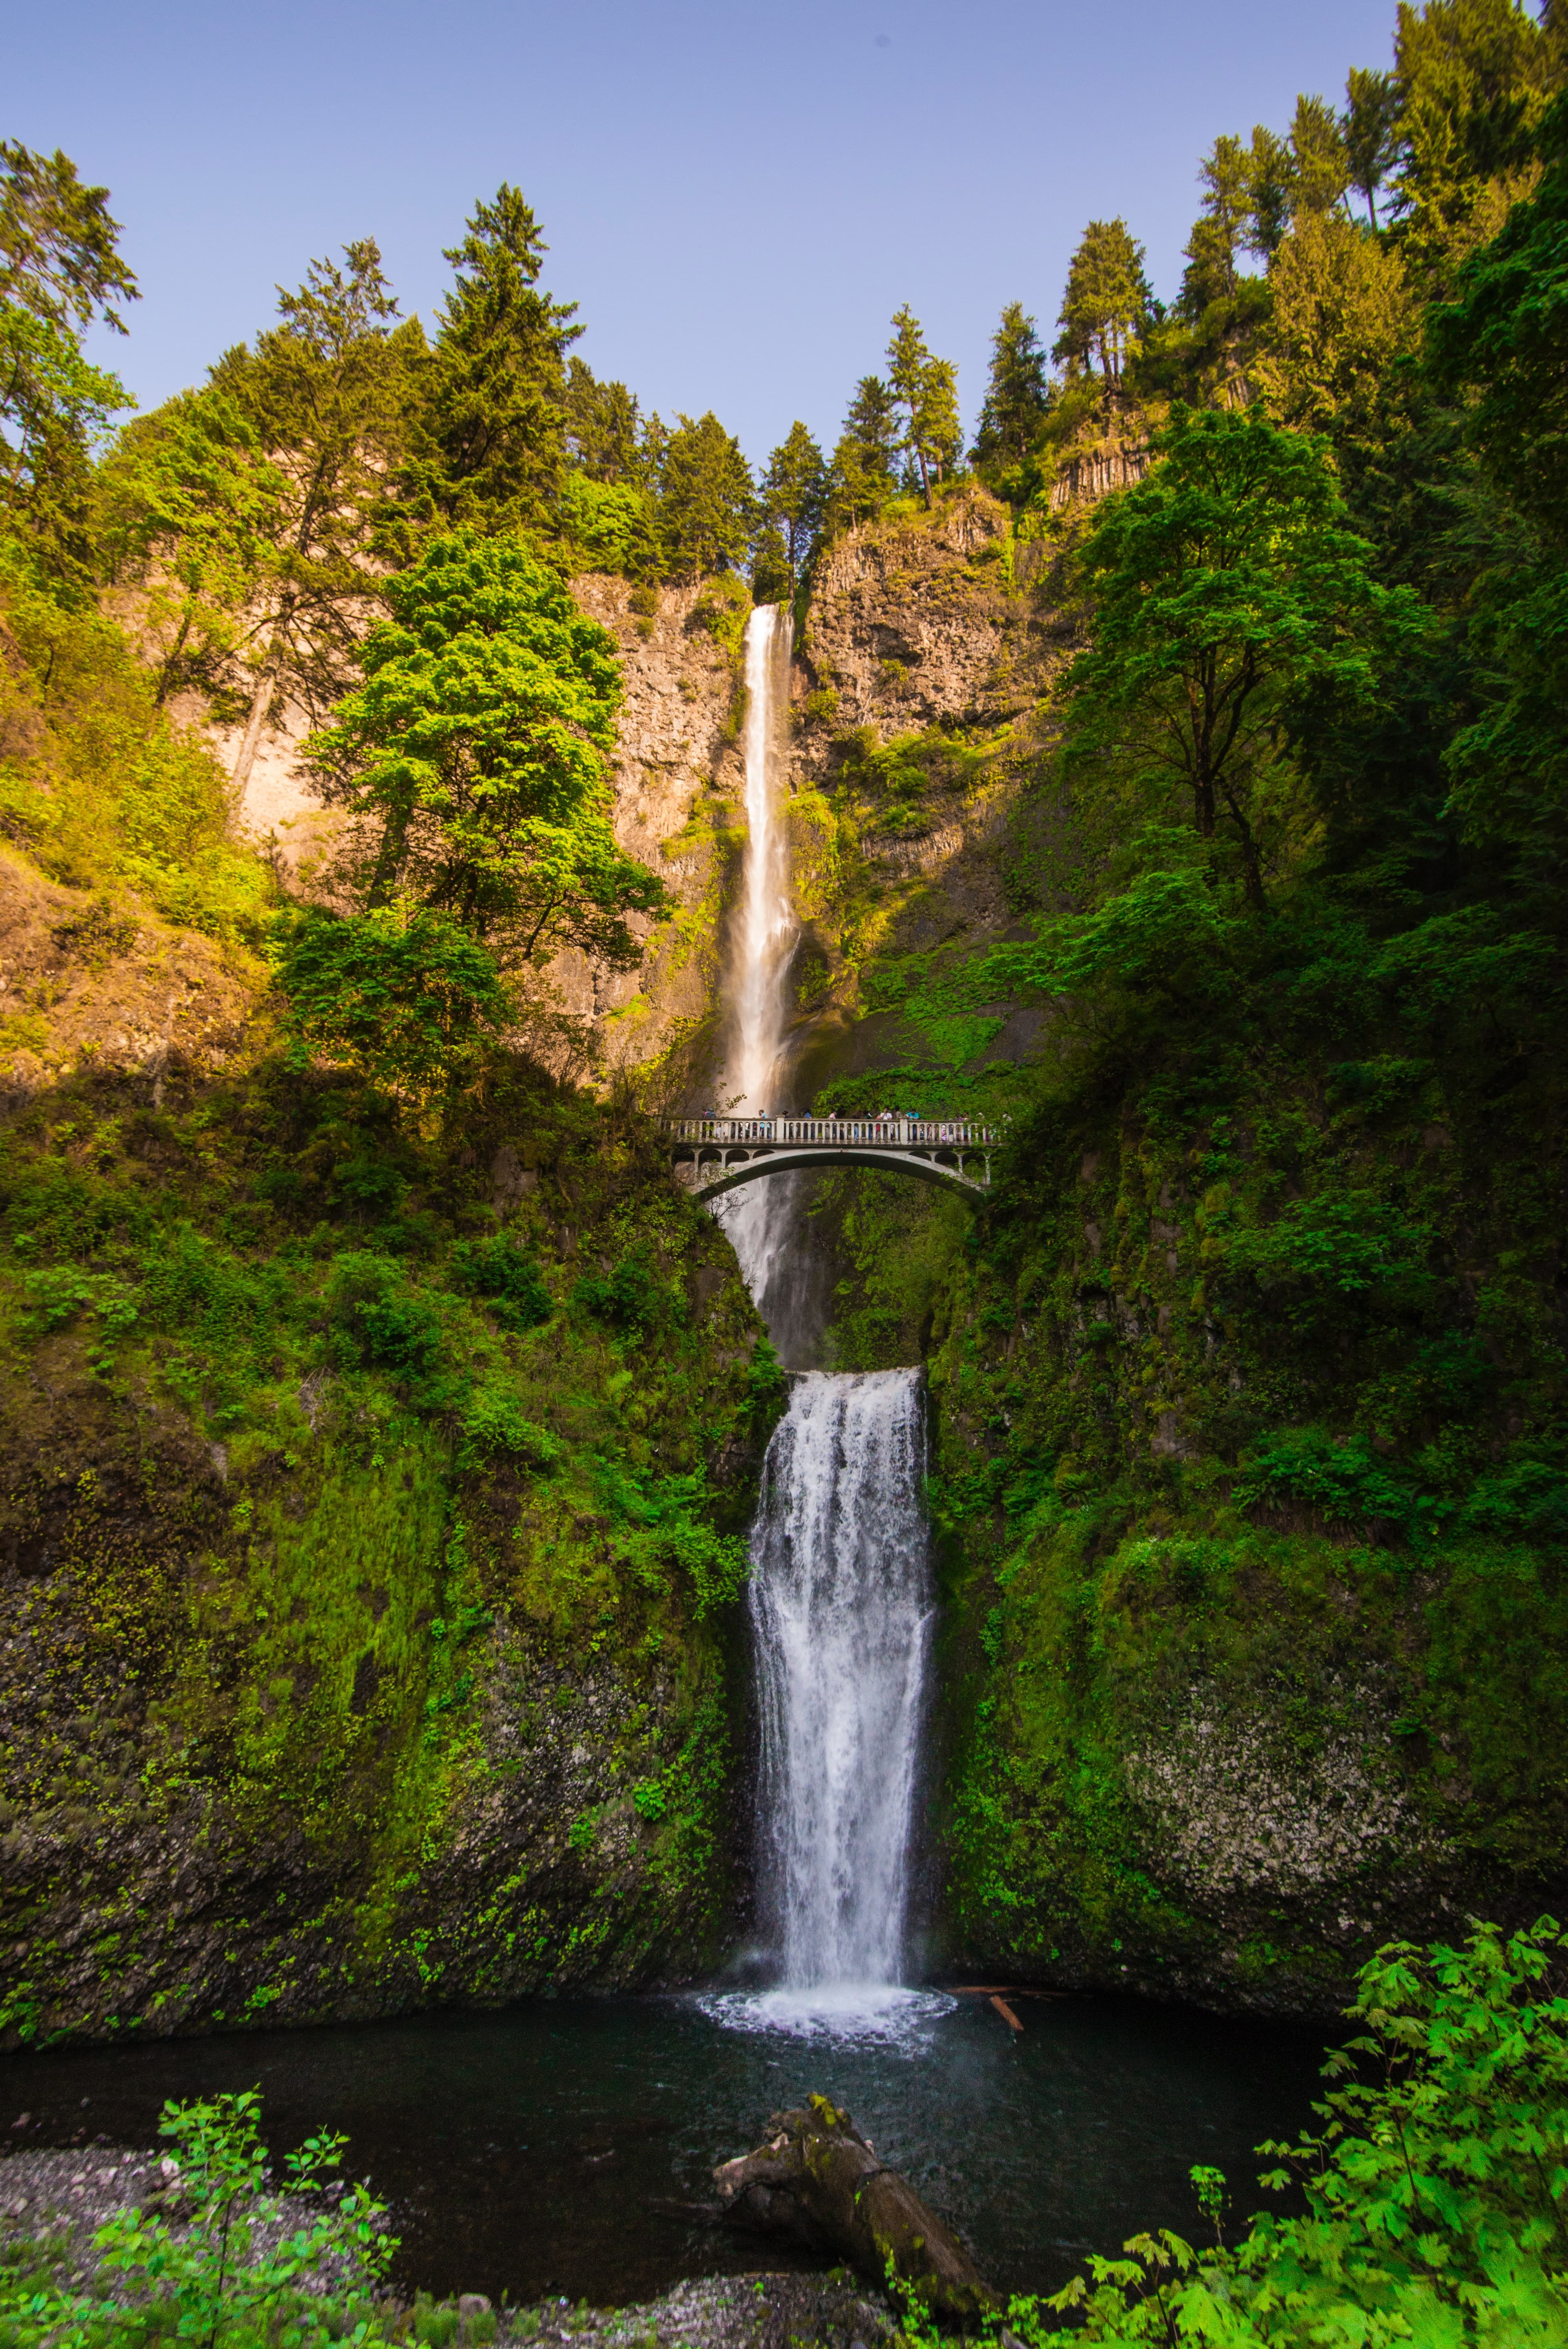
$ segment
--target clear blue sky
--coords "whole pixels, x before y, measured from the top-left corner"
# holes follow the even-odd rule
[[[85,178],[108,183],[143,292],[128,340],[105,352],[144,407],[202,376],[209,361],[272,317],[275,283],[297,284],[310,258],[367,233],[377,238],[404,308],[430,319],[466,211],[505,177],[521,187],[544,225],[551,290],[581,305],[583,357],[667,416],[713,408],[757,460],[800,417],[830,442],[857,376],[879,366],[891,312],[907,299],[937,352],[957,360],[965,419],[975,415],[997,311],[1015,297],[1037,315],[1048,345],[1069,253],[1087,219],[1123,213],[1146,247],[1155,290],[1171,296],[1197,199],[1195,163],[1216,134],[1263,120],[1284,129],[1299,88],[1339,98],[1348,66],[1390,63],[1394,0],[280,0],[269,6],[178,0],[8,0],[3,134],[73,155]]]

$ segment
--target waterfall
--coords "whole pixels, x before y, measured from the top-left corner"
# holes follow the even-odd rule
[[[934,1596],[928,1536],[918,1496],[924,1447],[918,1371],[899,1370],[861,1374],[807,1373],[795,1380],[789,1410],[769,1448],[753,1537],[749,1604],[758,1661],[762,1739],[763,1858],[787,1990],[893,1984],[902,1973],[909,1905],[913,1812]]]
[[[769,605],[756,607],[748,617],[745,640],[747,706],[744,737],[748,844],[730,969],[731,1039],[723,1092],[735,1114],[756,1115],[788,1108],[789,970],[799,931],[790,896],[789,840],[780,814],[784,712],[787,706],[792,626],[787,606]],[[794,1239],[798,1220],[798,1178],[778,1176],[744,1188],[719,1203],[717,1212],[783,1361],[799,1361],[810,1346],[810,1285]]]
[[[748,1588],[761,1713],[760,1857],[784,1988],[759,2000],[718,2001],[729,2019],[750,2023],[830,2012],[857,2029],[923,2002],[894,1988],[903,1965],[910,1899],[912,1829],[933,1600],[929,1544],[919,1495],[924,1434],[919,1372],[896,1370],[863,1374],[799,1373],[765,1463]],[[747,624],[745,760],[748,839],[730,970],[731,1040],[724,1092],[736,1112],[753,1115],[788,1110],[789,970],[799,931],[791,903],[788,837],[780,807],[791,626],[783,606],[758,606]],[[745,1186],[716,1206],[754,1296],[784,1361],[799,1361],[811,1335],[810,1263],[799,1242],[798,1176],[769,1176]]]

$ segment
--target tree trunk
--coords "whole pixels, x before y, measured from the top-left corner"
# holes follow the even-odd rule
[[[242,793],[248,782],[259,741],[259,737],[271,700],[275,681],[273,661],[277,638],[275,629],[266,653],[232,777],[236,793]]]
[[[727,2221],[847,2257],[872,2283],[885,2283],[889,2267],[935,2313],[967,2324],[1000,2304],[964,2249],[899,2174],[885,2168],[846,2114],[815,2095],[806,2108],[773,2116],[765,2145],[714,2170]]]

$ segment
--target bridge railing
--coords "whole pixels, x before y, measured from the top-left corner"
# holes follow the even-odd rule
[[[762,1118],[664,1117],[659,1122],[667,1138],[676,1143],[724,1145],[750,1143],[766,1146],[854,1145],[888,1148],[984,1147],[998,1145],[1004,1138],[1000,1128],[963,1120],[865,1117],[817,1118],[781,1116]]]

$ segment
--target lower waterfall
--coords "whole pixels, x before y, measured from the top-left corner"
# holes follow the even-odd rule
[[[756,1646],[762,1731],[761,1830],[765,1898],[777,1934],[783,1985],[789,1991],[896,1984],[903,1972],[909,1915],[913,1816],[934,1596],[929,1539],[919,1496],[924,1443],[919,1372],[895,1370],[862,1374],[802,1373],[769,1448],[753,1537],[749,1605]]]

